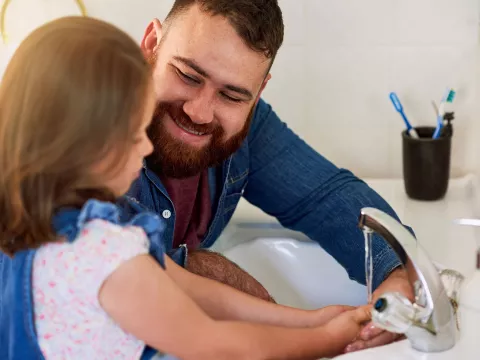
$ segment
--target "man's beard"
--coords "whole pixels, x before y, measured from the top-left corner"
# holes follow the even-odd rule
[[[237,134],[226,140],[223,138],[225,133],[220,124],[210,124],[202,125],[194,123],[183,110],[183,102],[162,102],[158,106],[152,122],[148,130],[148,135],[153,144],[154,149],[151,155],[147,157],[147,163],[150,169],[159,175],[161,175],[172,178],[187,178],[198,174],[210,167],[218,166],[239,149],[248,133],[252,117],[253,108],[250,113],[243,128]],[[191,130],[201,133],[206,133],[202,136],[210,136],[210,142],[201,148],[189,145],[173,137],[167,130],[164,121],[177,121],[183,126]],[[165,120],[165,116],[167,112],[171,120]]]

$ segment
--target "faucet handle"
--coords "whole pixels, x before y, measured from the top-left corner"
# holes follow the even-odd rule
[[[458,303],[460,290],[465,278],[462,274],[457,271],[450,269],[443,269],[439,274],[445,288],[448,297],[453,301]]]
[[[460,290],[466,278],[460,273],[454,270],[450,269],[445,269],[440,272],[440,277],[444,285],[446,293],[449,298],[450,302],[452,306],[456,321],[457,330],[460,330],[459,320],[458,316],[459,298]]]
[[[416,311],[413,305],[406,297],[399,293],[385,293],[376,301],[372,310],[372,319],[375,325],[385,330],[396,333],[406,333],[415,321],[415,313]]]

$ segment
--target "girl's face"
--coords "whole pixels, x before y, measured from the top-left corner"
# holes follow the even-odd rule
[[[103,159],[94,168],[94,173],[103,180],[103,184],[109,188],[116,196],[120,196],[126,193],[129,189],[134,181],[139,177],[143,164],[143,159],[152,152],[153,148],[152,144],[147,135],[146,131],[151,122],[156,105],[154,91],[149,91],[145,100],[143,108],[141,112],[142,119],[138,128],[132,136],[132,145],[130,151],[125,158],[125,162],[123,166],[117,166],[117,164],[113,164],[113,171],[108,169],[112,167],[112,161],[115,161],[116,151],[122,150],[122,144],[119,144],[112,152]]]

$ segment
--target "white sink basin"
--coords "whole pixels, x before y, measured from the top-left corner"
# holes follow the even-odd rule
[[[226,233],[212,250],[219,251],[243,268],[263,284],[278,303],[304,309],[314,309],[330,305],[343,304],[356,306],[366,303],[366,287],[348,279],[346,271],[327,253],[317,244],[305,239],[300,235],[284,229],[251,228],[251,224]],[[470,345],[463,344],[461,338],[454,348],[446,352],[428,354],[414,350],[406,340],[387,345],[340,356],[335,358],[339,360],[376,360],[380,359],[397,360],[480,360],[480,350]],[[257,233],[259,237],[251,239],[252,233]],[[233,239],[240,245],[231,246]],[[269,238],[266,234],[275,235]]]
[[[306,309],[312,309],[336,304],[357,305],[366,303],[366,287],[349,279],[345,270],[327,253],[316,243],[288,238],[277,238],[258,238],[231,248],[222,253],[243,268],[258,280],[270,293],[277,302],[281,304]]]

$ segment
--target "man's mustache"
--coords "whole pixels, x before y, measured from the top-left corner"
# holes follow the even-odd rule
[[[174,104],[170,102],[163,102],[158,104],[153,117],[154,121],[162,121],[167,113],[175,121],[179,123],[188,129],[198,132],[207,134],[211,134],[215,132],[221,132],[220,126],[213,123],[205,124],[198,124],[193,121],[192,120],[189,115],[184,112],[183,108],[183,104]]]

